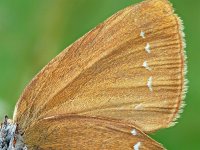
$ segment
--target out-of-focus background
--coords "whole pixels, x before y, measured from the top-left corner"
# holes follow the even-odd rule
[[[33,0],[21,0],[17,1],[7,0],[1,0],[0,3],[0,118],[7,113],[11,118],[15,104],[25,86],[44,65],[46,64],[61,51],[91,29],[122,8],[141,1],[142,0]],[[178,14],[184,21],[187,45],[188,66],[189,70],[188,76],[189,82],[189,89],[186,100],[187,105],[182,116],[178,121],[179,122],[175,127],[159,131],[151,136],[163,144],[168,150],[200,150],[200,144],[199,138],[200,132],[200,49],[200,0],[171,0]]]

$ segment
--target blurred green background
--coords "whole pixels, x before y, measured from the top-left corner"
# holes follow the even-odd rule
[[[12,115],[16,101],[27,83],[31,80],[38,71],[54,57],[66,47],[91,29],[122,8],[141,1],[142,0],[20,0],[16,1],[10,0],[1,0],[0,3],[0,117],[6,114]],[[169,150],[200,150],[200,121],[199,117],[200,113],[200,39],[200,0],[171,0],[178,14],[184,21],[187,45],[188,66],[189,70],[188,76],[189,82],[189,90],[186,99],[187,106],[186,106],[178,124],[172,128],[162,130],[152,135],[152,137],[162,143]]]

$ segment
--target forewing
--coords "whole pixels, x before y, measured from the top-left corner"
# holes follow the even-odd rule
[[[115,121],[102,119],[103,118],[95,118],[80,116],[60,116],[58,117],[54,116],[54,117],[41,120],[35,124],[25,132],[25,142],[29,149],[59,149],[82,150],[123,150],[121,149],[130,150],[140,150],[144,149],[153,150],[160,150],[165,149],[161,145],[153,140],[145,134],[139,130],[135,128],[134,129],[127,125]]]
[[[149,0],[134,6],[131,6],[117,13],[84,36],[66,49],[54,59],[32,80],[23,93],[16,108],[16,114],[13,119],[24,129],[31,125],[36,120],[56,115],[73,114],[83,115],[92,117],[94,116],[115,119],[140,127],[142,131],[148,132],[163,128],[170,126],[175,119],[180,108],[182,102],[184,90],[184,60],[182,32],[179,18],[175,15],[171,6],[167,0]]]

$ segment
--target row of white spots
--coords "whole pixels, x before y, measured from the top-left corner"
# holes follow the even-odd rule
[[[151,92],[153,91],[152,86],[152,77],[153,76],[149,77],[147,82],[147,86]],[[149,71],[153,70],[151,68],[151,66],[150,68],[147,62],[148,61],[144,61],[143,65],[142,66]],[[149,54],[151,53],[150,46],[150,45],[148,42],[145,47],[145,51]],[[140,146],[141,146],[141,142],[138,142],[133,146],[134,150],[139,150]],[[138,103],[135,107],[135,110],[142,110],[143,108],[143,106],[141,102],[139,105]],[[135,130],[134,128],[131,132],[132,135],[136,136],[137,134],[136,128]],[[145,32],[141,31],[140,35],[144,40],[145,36]]]
[[[145,47],[145,51],[148,53],[152,52],[150,50],[150,44],[148,42]],[[140,35],[144,40],[145,36],[145,32],[141,31]]]
[[[150,49],[150,44],[148,42],[145,47],[146,52],[150,53],[151,52]],[[145,32],[141,31],[140,35],[144,40],[145,36]]]
[[[133,146],[134,150],[139,150],[139,148],[141,144],[141,142],[138,142]],[[136,129],[133,129],[131,132],[132,135],[136,136],[138,134]]]
[[[149,77],[147,82],[147,86],[151,92],[153,91],[152,84],[152,82],[153,78],[151,77]],[[149,68],[149,66],[146,60],[145,60],[142,66],[149,71],[151,71],[152,70],[150,66]],[[150,45],[148,42],[145,47],[145,51],[149,54],[151,53]],[[140,36],[143,38],[145,38],[145,32],[141,31]]]
[[[138,142],[133,146],[134,150],[139,150],[139,148],[141,144],[141,142]],[[137,134],[136,128],[135,130],[134,128],[131,132],[132,135],[136,136]]]

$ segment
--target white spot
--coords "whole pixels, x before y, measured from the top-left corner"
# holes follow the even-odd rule
[[[137,134],[137,132],[134,128],[131,132],[132,135],[136,136]]]
[[[147,80],[147,85],[150,91],[152,92],[153,91],[152,86],[152,77],[149,77],[148,82]]]
[[[150,44],[148,42],[146,46],[145,45],[145,50],[147,53],[151,53],[150,48]]]
[[[143,106],[141,102],[139,105],[138,103],[135,107],[135,110],[142,110],[143,108]]]
[[[144,61],[143,65],[141,65],[147,69],[147,70],[151,71],[151,69],[148,65],[147,61]]]
[[[55,116],[52,116],[48,117],[43,118],[46,120],[47,119],[52,119],[57,117]]]
[[[145,32],[141,31],[140,35],[144,40],[145,36]]]
[[[141,144],[141,142],[137,142],[134,146],[134,150],[139,150],[139,148]]]

